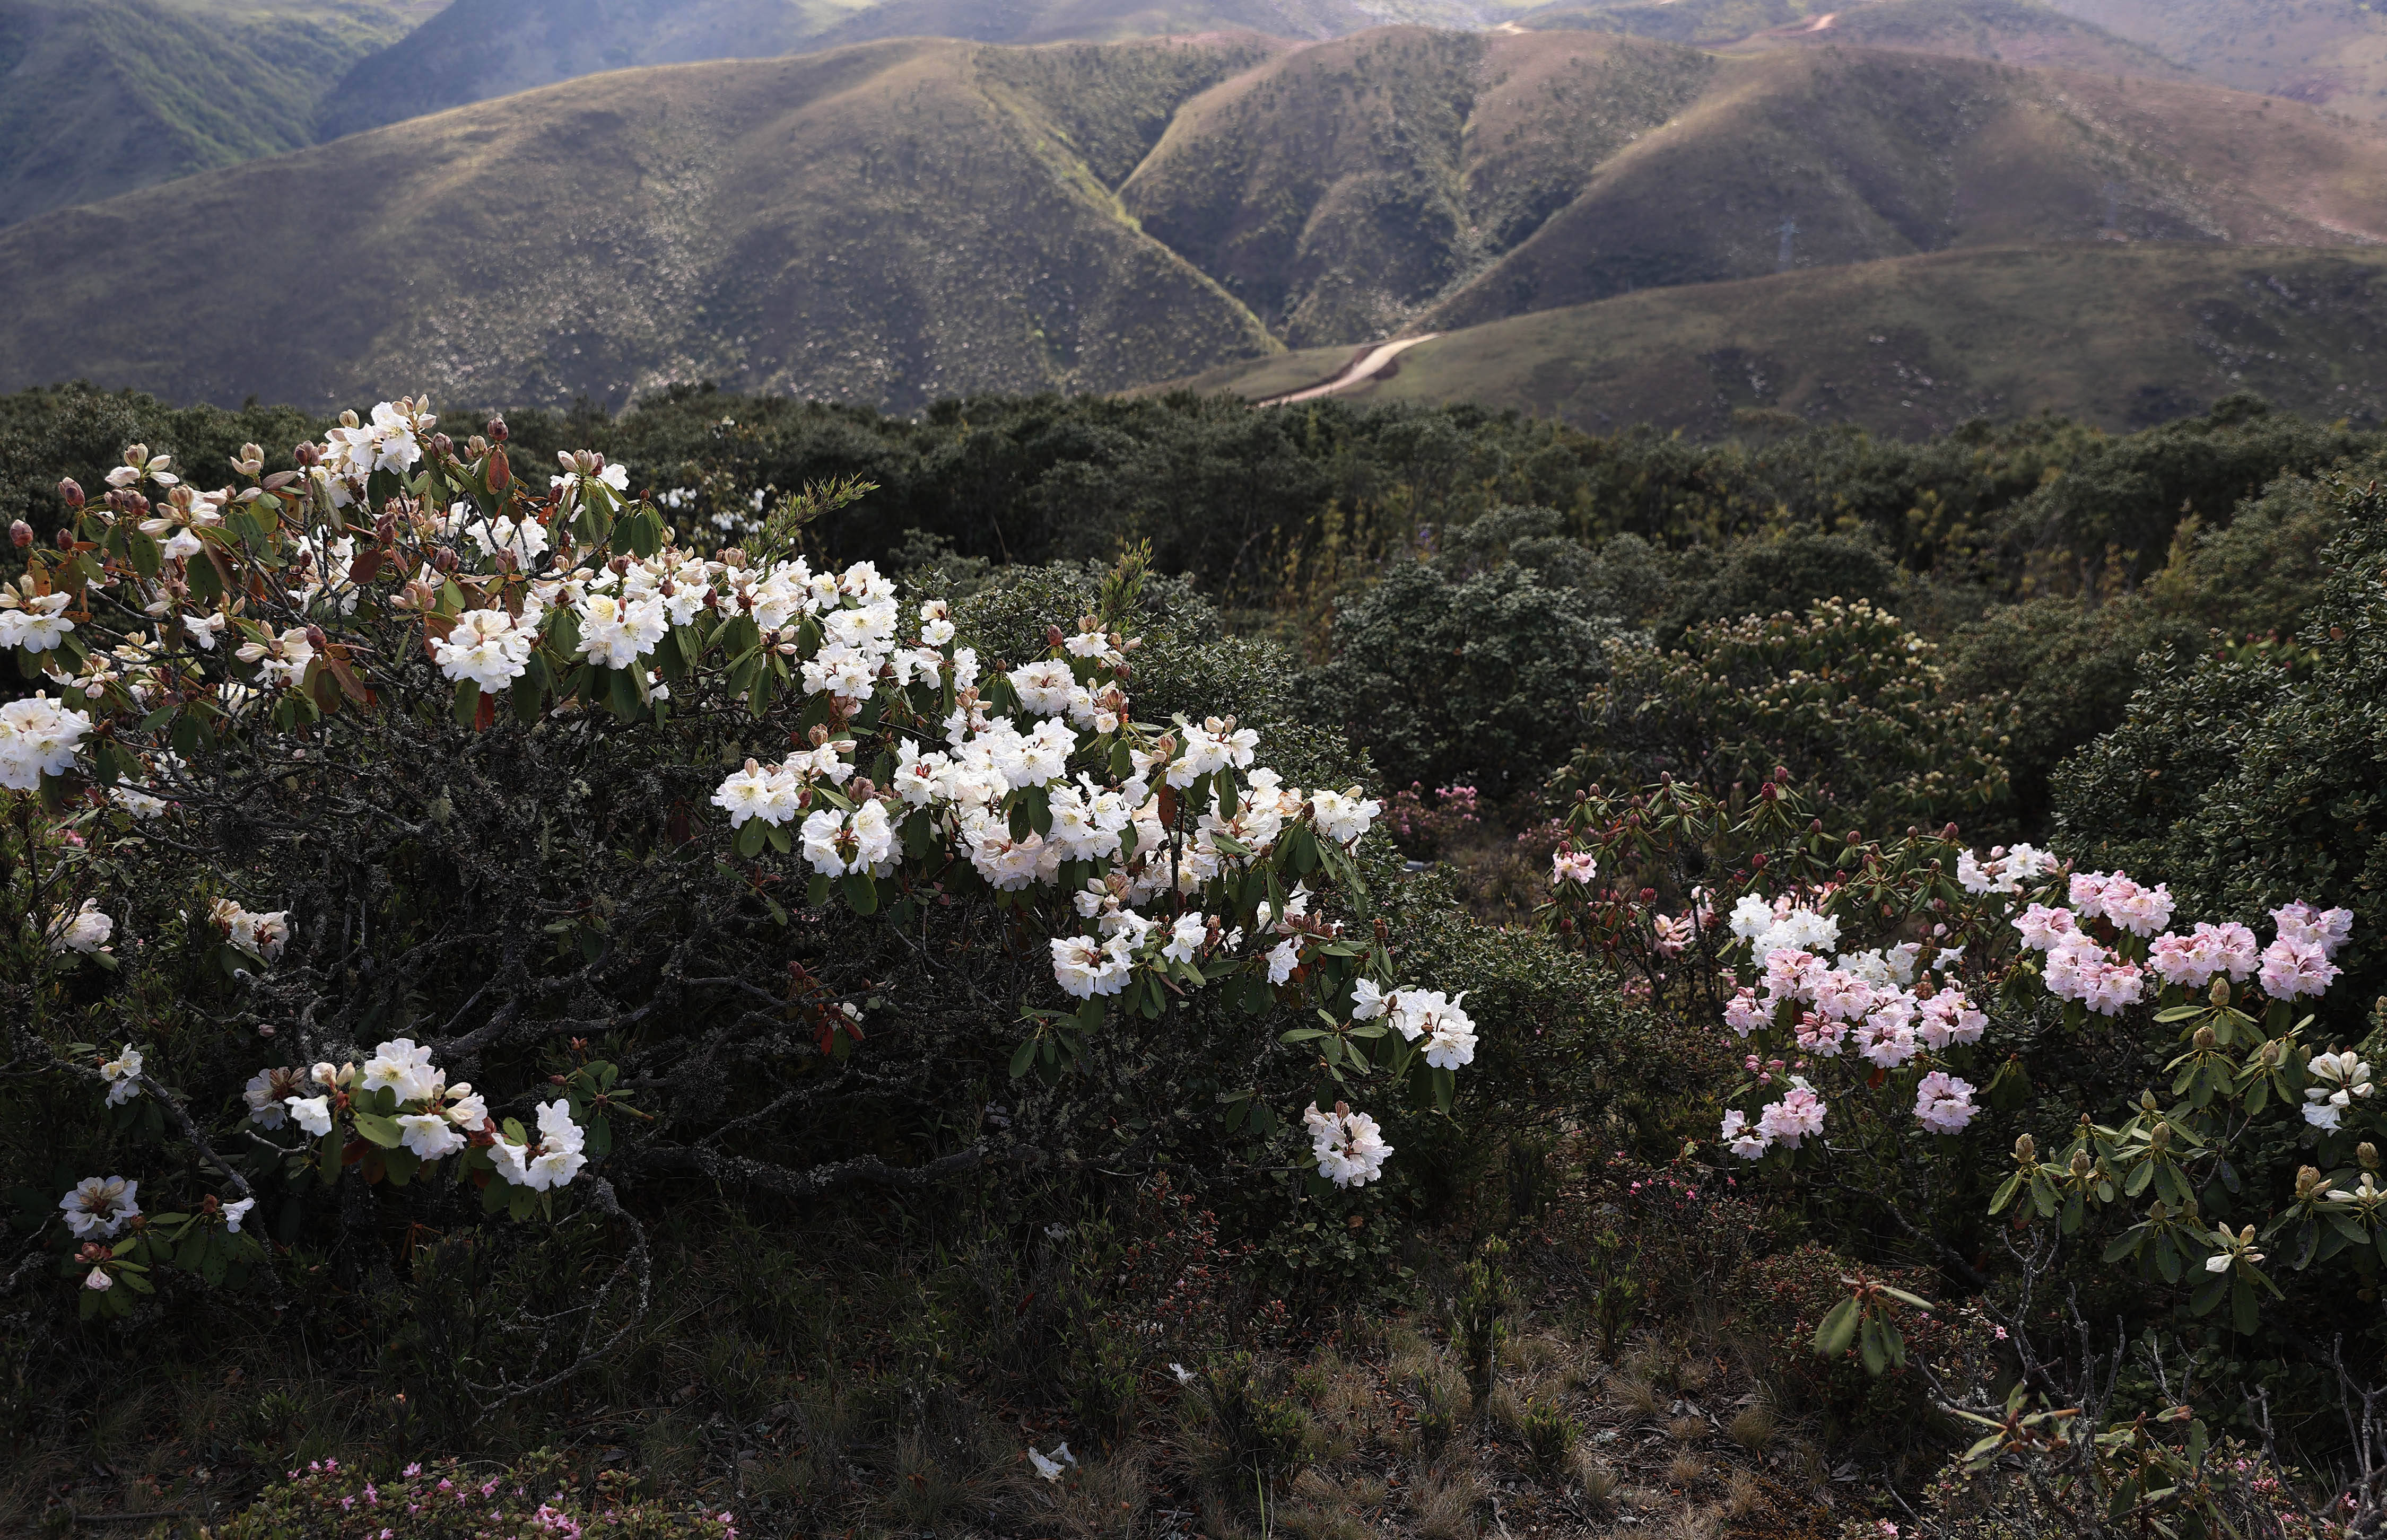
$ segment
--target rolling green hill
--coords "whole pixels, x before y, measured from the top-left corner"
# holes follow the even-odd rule
[[[1640,422],[1712,438],[1747,423],[1746,411],[1789,413],[1812,423],[1850,423],[1902,438],[1943,432],[1970,418],[2056,412],[2121,430],[2189,413],[2231,390],[2255,390],[2280,407],[2323,419],[2387,420],[2387,252],[2166,246],[2078,245],[1951,252],[1622,297],[1456,331],[1408,349],[1390,372],[1346,393],[1350,399],[1482,402],[1609,431]],[[1178,384],[1268,398],[1335,375],[1352,354],[1325,348],[1215,370]]]
[[[2141,43],[2211,79],[2241,88],[2296,99],[2366,120],[2387,120],[2387,13],[2370,0],[2052,0],[2065,12]]]
[[[434,6],[402,0],[363,0],[345,5],[196,0],[0,0],[0,225],[206,170],[300,147],[313,142],[316,98],[351,62],[402,34]]]
[[[484,103],[80,208],[0,234],[0,290],[21,301],[0,312],[0,379],[11,385],[78,375],[183,398],[327,403],[415,389],[451,404],[625,398],[676,379],[916,407],[941,396],[983,390],[1106,389],[1271,349],[1276,345],[1235,300],[1122,217],[1107,183],[1166,122],[1174,96],[1257,61],[1267,44],[1222,40],[1042,49],[1026,58],[952,41],[887,43],[779,60],[665,67],[607,75]],[[1070,99],[1092,120],[1045,107],[1053,95]],[[371,196],[327,197],[324,188],[371,188]]]

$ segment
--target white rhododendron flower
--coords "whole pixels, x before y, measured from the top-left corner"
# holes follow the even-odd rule
[[[1339,1101],[1331,1113],[1321,1113],[1314,1102],[1304,1111],[1304,1122],[1312,1139],[1314,1155],[1320,1175],[1339,1186],[1352,1188],[1378,1179],[1394,1148],[1384,1142],[1376,1121],[1367,1114],[1354,1112]]]
[[[144,1060],[142,1054],[132,1043],[125,1043],[120,1056],[102,1065],[100,1073],[109,1086],[106,1100],[109,1105],[120,1105],[142,1093],[140,1080]]]
[[[311,1137],[322,1137],[331,1132],[332,1121],[329,1097],[326,1093],[311,1097],[289,1096],[284,1104],[292,1119],[304,1131]]]
[[[1720,1134],[1721,1140],[1733,1154],[1745,1160],[1755,1160],[1762,1156],[1772,1146],[1772,1136],[1761,1128],[1750,1126],[1745,1113],[1736,1109],[1727,1111],[1724,1116]]]
[[[0,705],[0,789],[35,790],[43,776],[61,776],[73,764],[76,751],[93,726],[91,717],[49,698],[44,692]]]
[[[222,928],[233,945],[270,962],[279,959],[290,937],[286,911],[251,913],[230,900],[219,899],[215,902],[210,917]]]
[[[143,1213],[137,1202],[138,1181],[120,1176],[84,1178],[59,1201],[58,1206],[70,1231],[78,1241],[111,1239],[122,1232],[131,1220]]]
[[[406,1149],[425,1161],[436,1160],[465,1146],[465,1138],[445,1115],[435,1113],[400,1114],[396,1120],[401,1131],[401,1142]]]
[[[259,1128],[271,1130],[281,1128],[286,1119],[286,1102],[300,1093],[309,1079],[303,1071],[290,1067],[272,1067],[259,1070],[245,1086],[243,1095],[251,1118]]]
[[[459,616],[447,637],[433,640],[433,659],[450,680],[474,682],[486,691],[498,690],[524,674],[536,641],[536,626],[526,626],[502,610],[471,610]]]
[[[2337,1131],[2342,1117],[2356,1102],[2369,1098],[2374,1090],[2370,1065],[2351,1050],[2315,1054],[2305,1067],[2309,1081],[2304,1092],[2303,1117],[2308,1124],[2324,1131]]]
[[[516,1143],[500,1134],[489,1150],[499,1177],[511,1185],[543,1193],[566,1186],[586,1164],[584,1131],[571,1119],[568,1101],[560,1098],[537,1107],[538,1139],[527,1143]]]
[[[30,577],[19,581],[24,587],[13,587],[0,584],[0,649],[20,648],[36,655],[57,648],[64,637],[75,629],[74,622],[64,614],[73,596],[63,592],[42,595],[32,592]]]
[[[431,1049],[416,1045],[410,1039],[399,1039],[382,1042],[361,1069],[360,1083],[366,1091],[388,1089],[401,1105],[427,1099],[437,1090],[443,1079],[431,1066]]]
[[[113,918],[98,909],[96,900],[86,899],[72,914],[61,912],[54,916],[48,930],[48,941],[52,951],[89,953],[100,951],[110,939],[114,928]]]

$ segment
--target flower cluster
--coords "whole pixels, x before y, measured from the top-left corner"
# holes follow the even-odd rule
[[[49,698],[44,692],[0,705],[0,788],[20,790],[35,789],[44,776],[61,776],[72,764],[81,742],[93,727],[92,717]],[[15,612],[0,609],[0,618]]]
[[[61,910],[54,915],[45,936],[52,951],[89,954],[104,950],[114,930],[114,919],[99,909],[96,899],[87,899],[73,912]]]
[[[1918,967],[1924,948],[1917,942],[1839,953],[1828,959],[1811,948],[1831,949],[1840,940],[1838,919],[1784,896],[1770,903],[1758,894],[1741,897],[1728,922],[1763,967],[1762,985],[1740,987],[1724,1006],[1724,1022],[1743,1042],[1759,1034],[1783,1038],[1797,1062],[1751,1054],[1745,1063],[1759,1088],[1774,1085],[1787,1072],[1850,1054],[1881,1071],[1900,1071],[1955,1046],[1977,1042],[1989,1021],[1952,976],[1964,949],[1939,945],[1928,969]],[[1741,1158],[1757,1160],[1774,1148],[1797,1149],[1807,1136],[1821,1134],[1827,1104],[1800,1074],[1791,1073],[1785,1095],[1765,1105],[1754,1120],[1738,1109],[1726,1115],[1722,1139]],[[1970,1084],[1928,1068],[1918,1082],[1914,1114],[1926,1129],[1944,1133],[1961,1132],[1974,1116]]]
[[[1004,907],[1049,953],[1054,992],[1080,1008],[1059,1013],[1022,1003],[1035,1029],[1012,1070],[1059,1064],[1114,1009],[1156,1018],[1188,991],[1222,983],[1244,1008],[1358,1004],[1322,1068],[1424,1074],[1446,1106],[1450,1072],[1473,1061],[1477,1034],[1460,1002],[1424,989],[1396,990],[1389,953],[1329,910],[1348,896],[1366,913],[1355,850],[1383,811],[1358,789],[1294,787],[1260,760],[1257,731],[1229,715],[1137,723],[1129,699],[1139,641],[1120,634],[1132,584],[1025,661],[982,662],[941,601],[908,602],[871,562],[820,567],[799,550],[794,526],[862,494],[852,484],[782,497],[745,547],[683,547],[619,463],[587,450],[564,453],[540,490],[514,473],[501,421],[459,444],[410,397],[349,413],[271,475],[257,445],[234,456],[234,484],[203,491],[166,457],[133,445],[96,499],[61,483],[71,516],[56,549],[27,547],[25,574],[0,595],[0,644],[52,688],[0,709],[0,786],[154,817],[201,802],[210,757],[236,743],[311,756],[318,728],[343,713],[450,714],[461,729],[721,722],[733,710],[787,748],[739,758],[711,796],[741,861],[785,856],[809,878],[805,903],[870,913],[970,899]],[[535,1130],[492,1117],[468,1087],[447,1087],[423,1049],[401,1038],[363,1064],[269,1067],[249,1082],[249,1117],[256,1135],[305,1134],[290,1160],[403,1181],[427,1164],[542,1201],[611,1148],[600,1092],[583,1088],[537,1107]],[[208,909],[229,976],[278,961],[293,941],[290,915],[223,899]],[[77,954],[104,947],[116,923],[77,892],[53,915],[51,945]],[[1371,1060],[1358,1041],[1398,1032],[1391,1054]]]
[[[223,931],[232,945],[243,952],[268,962],[279,960],[289,940],[287,911],[250,912],[232,900],[219,898],[212,906],[209,919]]]
[[[2352,913],[2340,908],[2321,912],[2299,901],[2272,912],[2276,939],[2257,953],[2257,937],[2243,924],[2198,922],[2187,936],[2166,930],[2174,912],[2173,899],[2164,885],[2145,889],[2123,873],[2073,873],[2066,887],[2069,907],[2032,902],[2011,924],[2027,949],[2044,954],[2041,975],[2049,993],[2110,1016],[2147,997],[2149,970],[2170,987],[2200,990],[2218,976],[2239,984],[2256,974],[2264,993],[2279,1002],[2320,996],[2340,973],[2330,959],[2351,932]],[[2090,922],[2104,921],[2113,940],[2102,940]]]
[[[567,1185],[586,1164],[584,1131],[572,1120],[568,1101],[558,1099],[538,1106],[537,1117],[539,1138],[528,1142],[518,1133],[509,1139],[504,1131],[498,1132],[491,1153],[499,1177],[510,1184],[540,1193]]]
[[[513,1120],[493,1120],[483,1095],[466,1082],[448,1083],[445,1071],[432,1065],[432,1049],[402,1038],[383,1041],[362,1066],[321,1062],[305,1071],[283,1066],[259,1070],[243,1092],[252,1124],[270,1132],[289,1125],[322,1143],[326,1166],[341,1157],[351,1138],[371,1148],[375,1162],[410,1173],[451,1155],[464,1155],[466,1169],[489,1171],[509,1186],[541,1193],[568,1185],[587,1163],[585,1132],[572,1118],[570,1102],[561,1098],[538,1107],[535,1141]]]
[[[59,1201],[58,1207],[70,1232],[77,1241],[106,1240],[118,1236],[142,1212],[137,1200],[138,1181],[120,1176],[84,1178]]]
[[[119,1056],[100,1066],[101,1078],[107,1084],[107,1104],[112,1106],[122,1105],[142,1093],[142,1075],[144,1055],[133,1043],[125,1043]]]
[[[1383,1140],[1376,1120],[1365,1114],[1353,1112],[1345,1103],[1337,1102],[1332,1113],[1322,1113],[1314,1102],[1304,1111],[1304,1123],[1310,1135],[1319,1173],[1340,1187],[1357,1187],[1377,1179],[1394,1148]]]
[[[1440,991],[1407,989],[1380,992],[1372,981],[1362,978],[1355,987],[1354,1019],[1365,1021],[1383,1017],[1408,1043],[1421,1044],[1425,1062],[1436,1068],[1455,1069],[1471,1063],[1478,1040],[1474,1023],[1462,1007],[1465,991],[1455,999]]]

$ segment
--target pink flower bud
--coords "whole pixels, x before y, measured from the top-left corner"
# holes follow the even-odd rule
[[[83,490],[71,477],[62,478],[57,486],[58,494],[70,509],[79,509],[83,506],[85,499]]]
[[[33,543],[34,534],[30,524],[20,519],[13,522],[10,527],[10,536],[12,543],[17,549],[23,549],[29,548]]]

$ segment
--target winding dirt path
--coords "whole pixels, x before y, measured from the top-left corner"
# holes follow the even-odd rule
[[[1291,404],[1332,395],[1350,388],[1380,373],[1406,350],[1441,335],[1437,333],[1397,339],[1370,347],[1332,379],[1318,385],[1260,401],[1261,406]]]

